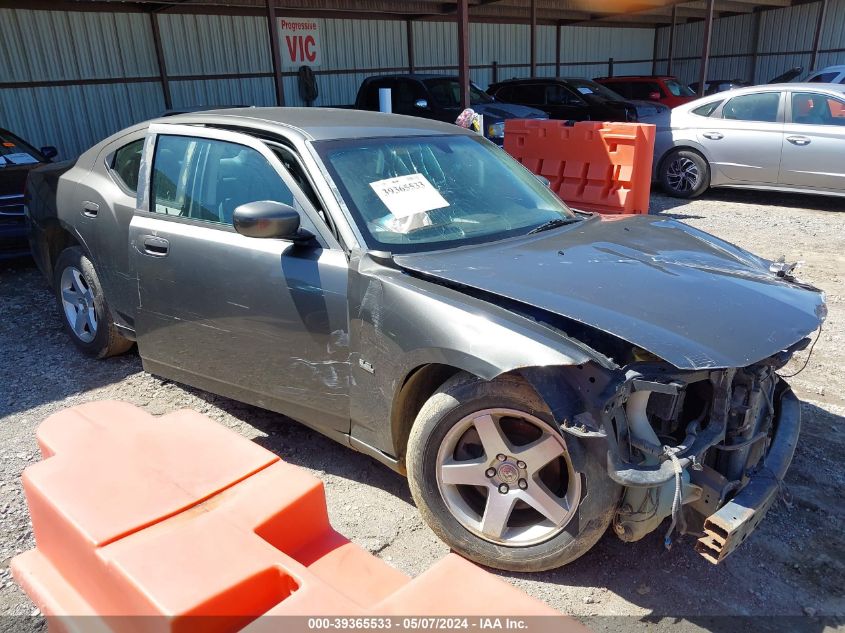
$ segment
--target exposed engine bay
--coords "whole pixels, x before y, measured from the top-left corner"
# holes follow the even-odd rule
[[[668,549],[675,534],[697,535],[696,551],[715,564],[731,552],[760,521],[777,494],[779,484],[791,459],[800,426],[799,404],[777,372],[797,350],[807,347],[810,339],[804,339],[785,351],[746,368],[692,371],[679,371],[661,362],[638,362],[625,367],[625,382],[604,409],[608,448],[608,475],[626,488],[612,524],[614,531],[623,542],[637,541],[656,529],[666,517],[672,519],[663,541]],[[754,503],[738,497],[750,488]],[[749,485],[752,480],[758,483],[753,489]],[[762,494],[754,488],[765,488]]]

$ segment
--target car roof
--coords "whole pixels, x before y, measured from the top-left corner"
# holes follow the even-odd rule
[[[800,90],[825,91],[841,93],[845,93],[845,85],[839,84],[831,84],[816,82],[788,82],[790,83],[764,84],[741,88],[740,90],[751,92],[755,89],[764,90],[775,88],[781,90]]]
[[[399,73],[397,74],[376,75],[368,77],[363,81],[367,82],[384,79],[410,79],[422,81],[434,79],[445,79],[456,80],[458,79],[457,75],[452,75],[432,73]]]
[[[619,79],[628,80],[657,80],[655,79],[664,80],[676,80],[676,76],[664,75],[615,75],[611,77],[606,76],[596,78],[596,80],[608,80],[610,81]]]
[[[475,133],[452,124],[414,117],[350,109],[285,107],[252,107],[204,111],[174,115],[154,120],[155,123],[170,124],[206,125],[220,127],[248,128],[257,131],[273,132],[281,129],[298,135],[304,140],[327,140],[401,136],[418,136],[452,134],[463,134],[470,135]]]
[[[530,83],[559,82],[582,81],[594,82],[594,80],[582,77],[530,77],[526,78],[512,78],[491,83],[490,86],[498,86],[508,84]]]

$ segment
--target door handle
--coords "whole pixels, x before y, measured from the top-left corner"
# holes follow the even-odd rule
[[[705,137],[712,140],[719,140],[723,138],[725,136],[719,132],[706,132],[702,134]]]
[[[795,145],[799,146],[803,146],[807,145],[811,142],[810,139],[804,136],[787,136],[786,140]]]
[[[84,201],[83,204],[82,214],[87,217],[91,217],[92,218],[97,216],[99,209],[99,204],[89,201]]]
[[[144,252],[149,255],[156,257],[163,257],[167,255],[169,250],[169,241],[163,238],[152,236],[144,236],[143,241]]]

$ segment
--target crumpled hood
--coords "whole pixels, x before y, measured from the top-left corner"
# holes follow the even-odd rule
[[[566,227],[516,239],[437,252],[395,256],[396,263],[406,269],[512,299],[601,329],[651,352],[680,369],[743,367],[783,350],[818,328],[824,308],[822,292],[780,279],[769,271],[769,262],[680,222],[645,216],[623,218],[593,217]]]
[[[474,111],[492,119],[503,120],[516,118],[539,119],[544,119],[549,118],[547,114],[540,110],[522,105],[494,102],[495,103],[477,104],[471,106]]]

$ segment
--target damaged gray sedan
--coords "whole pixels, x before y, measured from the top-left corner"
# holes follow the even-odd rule
[[[794,453],[800,425],[798,400],[777,373],[796,351],[804,349],[825,317],[824,293],[795,279],[789,266],[767,261],[677,221],[646,216],[604,217],[572,211],[529,172],[491,143],[455,126],[413,118],[351,111],[252,108],[180,115],[131,127],[94,146],[73,164],[52,165],[31,173],[27,207],[34,256],[55,289],[58,312],[72,340],[87,355],[106,358],[137,344],[146,371],[289,416],[408,475],[413,498],[431,528],[457,552],[486,565],[514,571],[542,570],[567,564],[589,550],[609,527],[626,542],[660,529],[669,545],[678,534],[694,534],[698,551],[711,562],[721,561],[755,528],[772,503]]]

